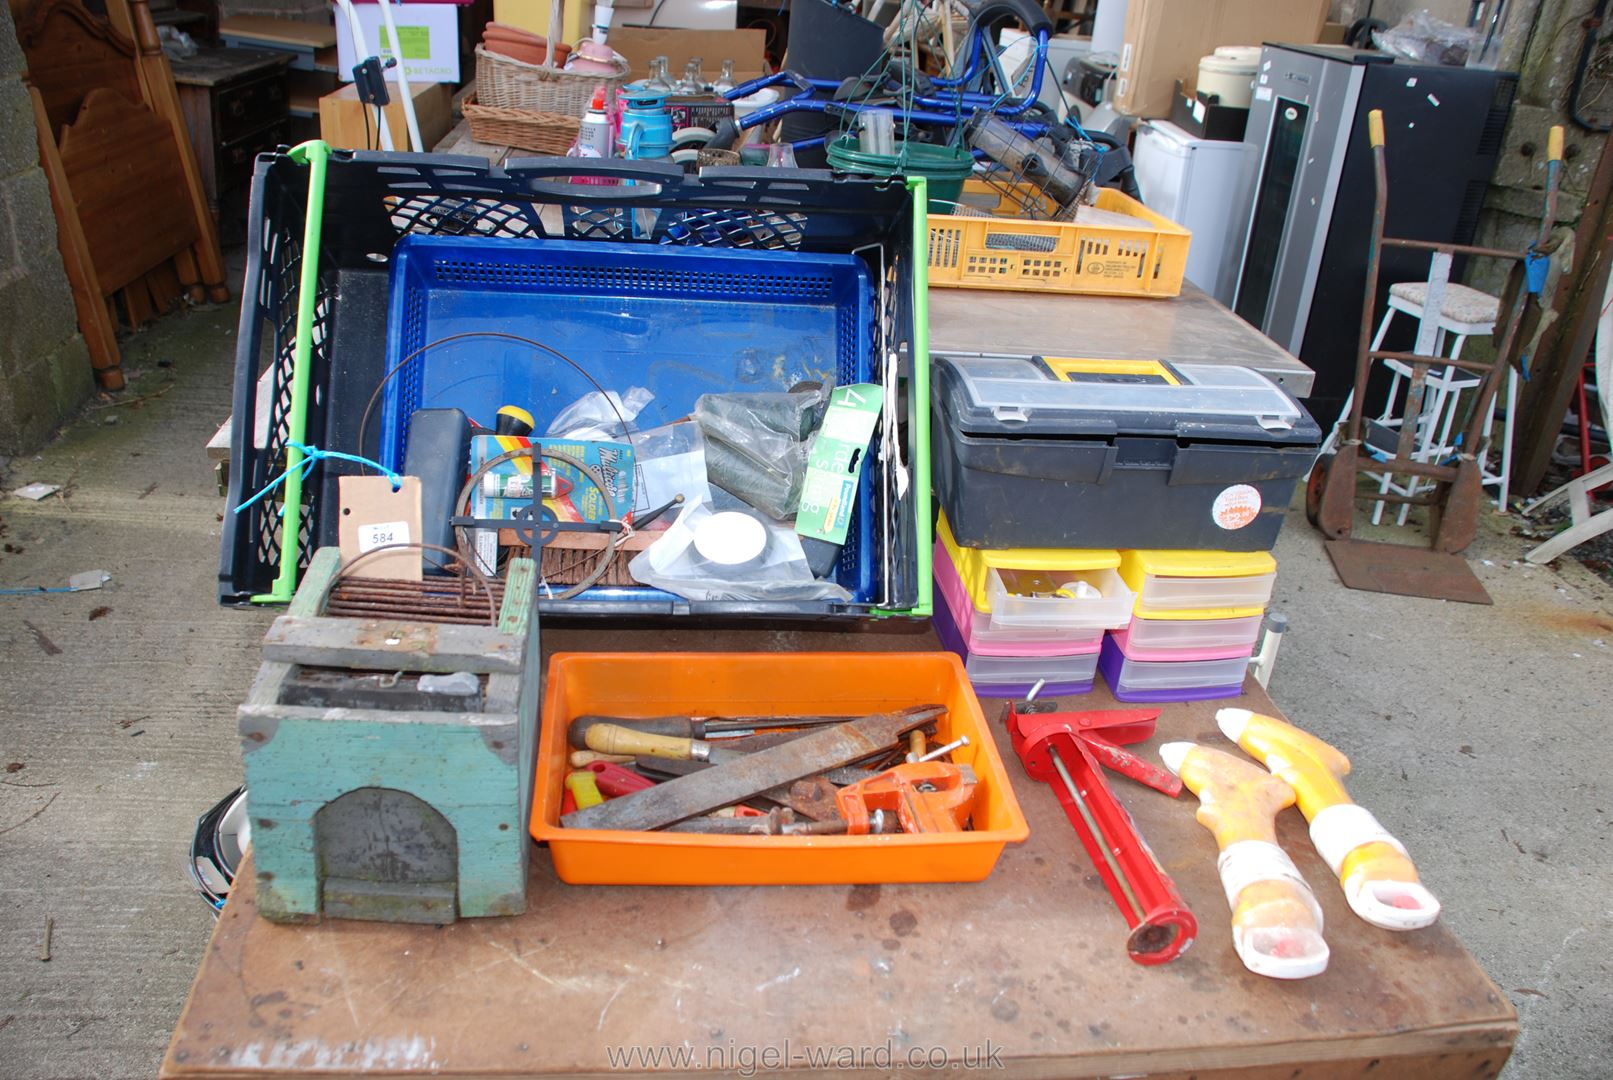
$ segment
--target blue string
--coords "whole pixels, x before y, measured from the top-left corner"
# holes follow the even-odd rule
[[[306,481],[317,463],[325,459],[343,460],[371,468],[385,475],[389,480],[394,491],[401,489],[402,476],[378,462],[368,458],[336,451],[327,451],[295,441],[288,441],[287,446],[301,451],[305,458],[295,467],[301,470],[302,479]],[[251,506],[283,484],[291,473],[288,468],[266,486],[234,508],[233,512],[237,514]]]

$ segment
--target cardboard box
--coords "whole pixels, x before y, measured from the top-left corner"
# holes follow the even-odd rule
[[[735,82],[744,82],[767,73],[765,50],[766,32],[761,29],[715,30],[690,30],[656,27],[624,26],[611,31],[607,43],[630,62],[634,79],[646,77],[652,58],[663,55],[669,57],[669,72],[675,80],[682,72],[689,58],[699,55],[708,81],[717,78],[724,58],[735,60]]]
[[[1141,118],[1167,118],[1174,98],[1174,83],[1179,79],[1190,87],[1196,84],[1198,61],[1220,45],[1259,45],[1266,42],[1314,43],[1318,40],[1327,15],[1328,0],[1129,0],[1113,105],[1120,112]]]
[[[460,74],[458,19],[460,6],[444,3],[398,3],[391,6],[393,20],[403,45],[401,62],[409,81],[458,83]],[[356,56],[347,18],[336,18],[339,74],[343,80],[350,80],[353,67],[380,44],[382,61],[394,55],[390,42],[384,39],[382,18],[377,4],[357,3],[355,7],[365,43],[360,53]]]
[[[353,84],[347,84],[319,99],[320,136],[334,147],[351,149],[380,148],[380,140],[373,107],[360,105]],[[444,138],[452,127],[452,89],[445,84],[432,82],[411,82],[417,120],[424,143],[423,151],[430,151]],[[395,148],[400,150],[411,149],[406,120],[395,82],[389,78],[387,86],[392,99],[384,110]]]

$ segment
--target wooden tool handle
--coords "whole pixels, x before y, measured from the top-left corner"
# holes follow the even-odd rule
[[[630,754],[684,760],[695,758],[695,744],[693,740],[636,731],[616,724],[595,724],[588,728],[586,736],[588,748],[604,754]]]
[[[1563,160],[1564,154],[1564,128],[1559,125],[1553,125],[1549,131],[1548,140],[1548,160],[1552,162],[1559,162]]]
[[[1385,143],[1385,130],[1382,110],[1374,109],[1368,113],[1369,137],[1370,145],[1375,148],[1383,147]]]
[[[568,728],[568,740],[571,746],[579,750],[588,747],[588,731],[598,724],[612,724],[632,730],[670,737],[699,739],[705,735],[703,724],[688,717],[667,717],[626,719],[602,716],[584,715],[572,720]]]
[[[590,750],[572,750],[568,756],[568,762],[572,769],[583,769],[596,762],[602,762],[618,764],[624,764],[634,760],[632,755],[614,754],[603,754]]]

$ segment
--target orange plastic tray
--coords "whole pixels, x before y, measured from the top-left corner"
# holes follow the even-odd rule
[[[549,665],[530,834],[548,845],[559,878],[573,884],[748,885],[757,884],[838,884],[978,881],[987,877],[1007,844],[1022,842],[1030,833],[985,718],[956,655],[937,653],[686,653],[556,654]],[[948,711],[939,721],[937,737],[946,742],[967,734],[971,745],[953,753],[953,761],[973,766],[978,784],[972,830],[960,833],[863,836],[718,836],[681,833],[565,829],[557,824],[569,749],[565,735],[571,719],[588,713],[623,716],[867,714],[932,703],[944,704]]]

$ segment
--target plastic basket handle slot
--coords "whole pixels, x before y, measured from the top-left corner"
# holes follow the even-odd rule
[[[1058,238],[1028,233],[1023,233],[988,231],[985,241],[985,248],[992,250],[1002,250],[1045,254],[1055,252]]]

